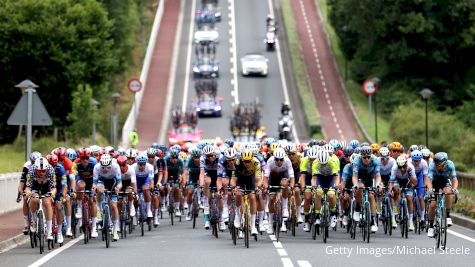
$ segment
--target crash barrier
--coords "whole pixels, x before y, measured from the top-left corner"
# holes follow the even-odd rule
[[[130,110],[125,123],[122,129],[122,138],[121,147],[129,147],[129,134],[134,128],[136,123],[137,115],[138,111],[139,113],[142,97],[146,86],[148,74],[157,37],[164,9],[164,0],[161,0],[158,7],[153,25],[146,52],[140,77],[140,80],[142,84],[142,90],[135,94],[135,100]]]
[[[15,200],[17,197],[19,178],[20,180],[21,173],[9,173],[5,174],[0,174],[0,214],[2,214],[14,210],[20,209],[22,206],[22,202],[18,203]]]

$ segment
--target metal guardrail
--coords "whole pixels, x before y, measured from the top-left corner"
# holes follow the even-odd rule
[[[22,206],[22,202],[18,203],[17,204],[15,200],[17,196],[17,190],[20,177],[22,173],[9,173],[5,174],[0,174],[0,214],[2,214],[14,210],[20,209]]]
[[[135,100],[130,110],[122,129],[122,140],[121,144],[124,148],[129,146],[129,134],[135,126],[137,115],[134,111],[135,110],[139,113],[142,98],[147,82],[147,78],[149,70],[151,63],[153,53],[156,43],[156,41],[161,22],[162,17],[164,10],[164,4],[165,0],[161,0],[158,8],[156,14],[146,52],[140,77],[140,81],[142,82],[142,90],[135,94]]]
[[[473,174],[461,172],[457,172],[457,178],[459,182],[459,188],[462,188],[475,191],[475,175]]]

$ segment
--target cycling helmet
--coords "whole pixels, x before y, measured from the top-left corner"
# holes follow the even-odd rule
[[[253,159],[253,155],[251,150],[249,149],[244,149],[241,154],[241,159],[244,161],[249,161]]]
[[[179,156],[179,152],[176,150],[170,150],[169,156],[173,158],[178,158]]]
[[[200,152],[202,151],[196,148],[194,148],[190,150],[190,153],[192,157],[200,157],[202,152]]]
[[[42,157],[41,153],[37,151],[35,151],[31,153],[29,157],[31,164],[34,164],[37,159],[41,157]]]
[[[389,149],[386,147],[381,147],[379,150],[379,152],[382,158],[383,157],[389,157],[389,153],[390,153]]]
[[[345,146],[343,149],[343,152],[345,156],[350,156],[352,155],[354,151],[353,147],[348,145],[349,146]]]
[[[318,141],[314,139],[313,139],[309,141],[308,145],[309,147],[313,147],[313,146],[317,145]]]
[[[150,157],[154,157],[156,156],[156,152],[157,152],[155,148],[154,148],[151,147],[147,149],[147,156]]]
[[[129,158],[136,158],[137,156],[137,150],[133,148],[129,148],[126,152],[126,156]]]
[[[419,150],[415,150],[411,152],[411,156],[412,160],[417,161],[418,161],[422,160],[423,156],[421,152]]]
[[[412,152],[416,150],[420,150],[419,149],[417,145],[412,145],[409,147],[409,151]]]
[[[327,144],[328,143],[324,140],[321,140],[317,141],[317,143],[318,146],[323,146]]]
[[[420,146],[419,144],[418,150],[422,151],[423,149],[428,148],[426,146],[421,144]]]
[[[153,144],[152,142],[151,148],[158,149],[159,149],[159,144],[155,142]]]
[[[349,145],[353,147],[353,149],[356,149],[354,148],[359,147],[359,141],[354,139],[350,141],[349,144]]]
[[[308,158],[312,159],[316,159],[317,157],[317,149],[313,147],[311,148],[307,151],[307,154]]]
[[[359,156],[358,154],[352,154],[350,157],[350,162],[351,164],[355,164],[356,160],[360,157]]]
[[[38,157],[40,158],[37,158],[34,164],[34,167],[35,171],[46,171],[49,165],[48,161],[47,159],[43,157]]]
[[[53,154],[48,154],[46,157],[46,159],[49,161],[47,162],[53,166],[56,166],[57,165],[59,160],[58,159],[57,155]]]
[[[368,146],[362,146],[360,150],[360,154],[363,156],[371,155],[372,153],[372,149]]]
[[[271,137],[270,137],[266,139],[266,144],[269,146],[276,141],[275,140],[275,139]]]
[[[327,164],[329,160],[330,157],[328,153],[325,152],[327,151],[322,150],[317,153],[317,159],[320,164]]]
[[[333,153],[335,149],[332,145],[328,144],[326,144],[322,147],[324,147],[324,151],[325,150],[329,153]]]
[[[138,164],[146,164],[148,160],[148,159],[147,155],[143,154],[140,154],[140,155],[136,157],[136,160]],[[102,161],[102,158],[101,159]]]
[[[329,142],[329,143],[333,148],[334,149],[336,150],[340,148],[340,144],[338,140],[336,139],[331,139]]]
[[[113,155],[111,154],[113,154],[115,150],[114,147],[110,146],[106,146],[104,149],[104,153],[107,154]]]
[[[366,146],[370,146],[371,145],[367,142],[364,142],[360,144],[360,147]]]
[[[425,157],[430,157],[431,153],[429,149],[425,148],[421,150],[421,152],[424,158]]]
[[[93,157],[95,157],[99,156],[100,151],[101,149],[100,147],[96,145],[92,145],[91,147],[90,145],[90,153],[91,153]]]
[[[444,152],[439,152],[434,155],[434,163],[437,165],[445,163],[448,159],[447,158],[447,154]]]
[[[233,147],[234,145],[234,141],[230,138],[227,139],[223,142],[229,147]]]
[[[119,148],[117,151],[119,156],[126,156],[126,150],[123,148]]]
[[[288,153],[296,153],[297,151],[297,147],[294,145],[290,143],[288,143],[284,148],[285,152]]]
[[[110,166],[112,162],[112,158],[111,155],[107,154],[103,154],[100,159],[100,162],[101,166]]]
[[[60,147],[56,148],[53,152],[60,160],[64,159],[66,156],[66,149],[63,147]]]
[[[278,159],[282,159],[286,156],[285,152],[283,148],[278,147],[274,150],[273,154],[274,158]]]
[[[78,157],[81,158],[89,158],[91,153],[89,148],[80,148],[77,153]]]
[[[67,150],[67,154],[66,156],[72,161],[73,161],[77,158],[77,154],[75,150],[71,148],[68,148]]]
[[[270,152],[273,153],[278,147],[279,149],[279,144],[276,142],[275,142],[271,144],[270,147]],[[285,151],[284,152],[285,154]]]
[[[347,146],[347,145],[346,141],[343,140],[339,142],[340,146],[340,148],[343,148]]]
[[[395,141],[396,142],[392,142],[390,145],[390,150],[402,151],[402,146],[399,142]]]
[[[356,147],[355,149],[354,147],[354,152],[352,153],[360,155],[361,149],[360,147]]]
[[[378,144],[374,143],[370,145],[371,150],[372,148],[373,153],[375,153],[379,151],[380,147]]]
[[[121,156],[120,156],[117,158],[117,162],[119,166],[126,166],[127,162],[127,157],[123,155]]]
[[[209,155],[215,153],[215,149],[214,148],[212,145],[207,145],[203,148],[203,152],[205,155]]]
[[[236,150],[234,148],[230,147],[228,148],[224,151],[224,155],[226,158],[227,159],[235,159],[236,157]]]
[[[401,167],[406,165],[407,161],[407,159],[405,155],[401,155],[399,156],[398,156],[396,160],[397,166]]]

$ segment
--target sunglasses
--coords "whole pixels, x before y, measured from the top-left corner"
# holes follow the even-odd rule
[[[402,166],[398,166],[399,169],[404,169],[408,166],[406,165]]]
[[[148,156],[149,159],[152,159],[153,158],[154,160],[155,156]]]
[[[36,173],[40,175],[44,175],[45,174],[47,170],[36,170]]]
[[[88,160],[90,158],[88,157],[80,157],[80,160]]]
[[[210,158],[216,156],[213,154],[209,155],[206,155],[207,158]]]
[[[234,159],[226,159],[226,161],[230,162],[234,162],[236,160]]]
[[[285,159],[281,159],[275,158],[275,161],[283,161]]]
[[[389,159],[389,155],[388,157],[381,157],[381,160],[388,160]]]
[[[371,156],[363,156],[362,159],[371,159]]]
[[[401,150],[390,150],[394,153],[401,153]]]
[[[251,163],[253,161],[249,160],[244,160],[243,163]]]
[[[287,153],[287,155],[291,156],[295,155],[295,153]]]
[[[135,157],[129,157],[126,159],[131,160],[135,160]]]
[[[145,166],[147,164],[145,163],[138,163],[139,166]]]

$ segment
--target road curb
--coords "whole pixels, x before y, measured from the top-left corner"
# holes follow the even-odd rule
[[[457,214],[451,213],[451,217],[453,221],[454,224],[465,227],[472,230],[475,230],[475,220],[460,214]]]
[[[23,234],[20,234],[7,240],[3,241],[0,242],[0,253],[3,253],[18,246],[22,245],[27,242],[28,238],[28,236]]]

